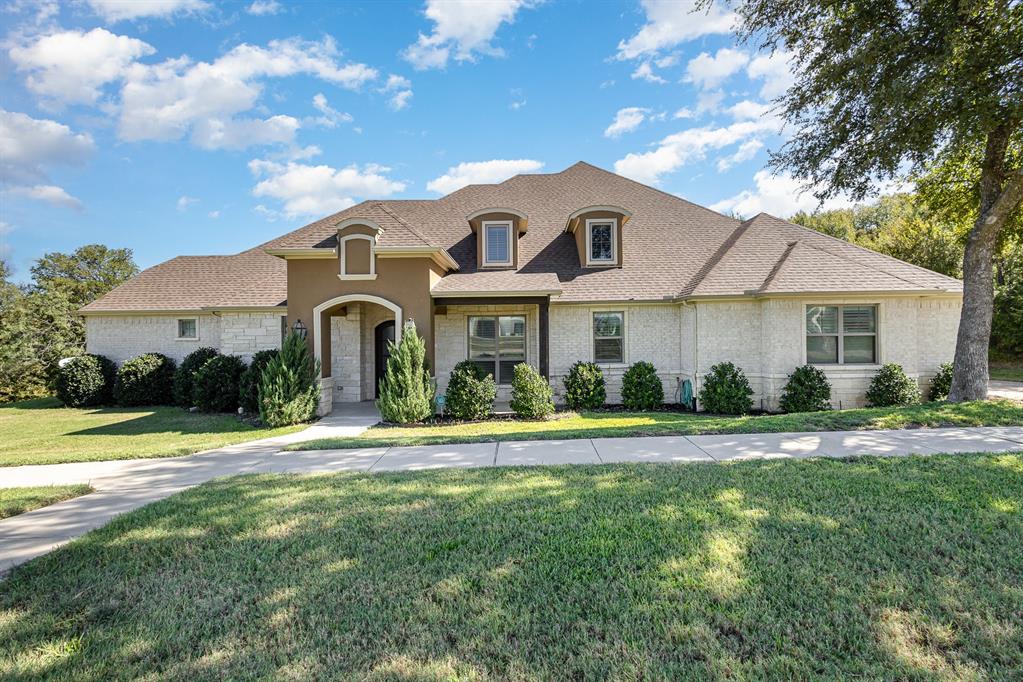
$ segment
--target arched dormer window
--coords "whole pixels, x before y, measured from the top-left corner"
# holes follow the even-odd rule
[[[528,217],[523,213],[515,209],[503,207],[488,207],[473,212],[466,216],[472,230],[477,236],[477,264],[482,269],[517,269],[518,237],[525,232],[528,226]]]
[[[619,206],[607,205],[593,205],[578,209],[569,216],[565,230],[575,236],[581,265],[585,267],[618,267],[622,266],[623,248],[622,227],[632,216],[631,212]]]
[[[338,248],[339,270],[338,277],[343,280],[376,280],[376,245],[378,235],[383,229],[373,221],[366,219],[352,218],[344,221],[338,225]]]

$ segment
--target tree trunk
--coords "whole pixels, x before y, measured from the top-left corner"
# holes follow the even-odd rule
[[[1023,171],[1017,171],[1006,181],[1004,166],[1006,151],[1012,128],[1007,124],[997,128],[988,135],[980,185],[980,205],[977,219],[968,236],[963,263],[964,295],[955,353],[952,384],[948,400],[954,402],[985,399],[987,395],[988,373],[988,356],[993,310],[993,277],[992,264],[997,239],[1009,216],[1023,198]]]

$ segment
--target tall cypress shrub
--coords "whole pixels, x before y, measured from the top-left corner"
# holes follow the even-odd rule
[[[384,378],[381,383],[380,396],[376,403],[383,419],[388,422],[403,424],[421,422],[433,415],[434,409],[434,390],[426,364],[426,349],[424,341],[418,334],[412,321],[405,322],[399,344],[391,344],[391,354],[388,360]]]
[[[312,419],[319,405],[320,391],[318,379],[319,363],[314,360],[304,339],[293,332],[289,332],[279,353],[269,361],[260,378],[259,397],[260,418],[266,426],[275,427],[296,424]]]

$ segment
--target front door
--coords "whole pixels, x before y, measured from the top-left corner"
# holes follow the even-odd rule
[[[393,342],[395,337],[395,322],[392,320],[378,324],[375,329],[375,346],[374,350],[375,364],[375,375],[376,397],[379,397],[380,391],[380,384],[385,374],[387,366],[387,362],[390,355],[390,346]]]

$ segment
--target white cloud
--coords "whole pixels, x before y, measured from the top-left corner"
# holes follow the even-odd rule
[[[274,15],[283,11],[283,6],[276,0],[255,0],[246,9],[247,13],[258,16],[270,15]]]
[[[181,12],[188,13],[198,12],[208,9],[210,5],[203,0],[86,0],[93,11],[104,19],[111,22],[154,17],[167,17]]]
[[[83,205],[81,201],[67,193],[63,188],[53,185],[33,185],[31,186],[15,186],[10,188],[10,192],[48,203],[52,205],[77,210],[83,209]]]
[[[457,61],[474,61],[478,53],[497,57],[503,54],[502,49],[492,46],[491,42],[502,23],[511,23],[519,9],[530,4],[525,0],[490,0],[484,3],[473,0],[426,0],[425,16],[435,24],[430,35],[419,34],[417,42],[406,48],[402,55],[418,70],[446,67],[449,59],[453,58]]]
[[[717,163],[717,168],[719,172],[723,172],[737,164],[752,159],[756,154],[765,145],[760,139],[751,139],[741,144],[738,149],[734,154],[719,159]]]
[[[698,56],[689,61],[686,70],[685,81],[694,83],[701,88],[708,89],[717,87],[726,79],[738,71],[749,62],[749,56],[744,52],[727,48],[721,48],[714,56],[702,51]]]
[[[746,190],[714,204],[710,208],[719,212],[733,212],[744,217],[750,217],[763,212],[779,217],[786,218],[799,211],[829,210],[852,207],[855,202],[843,197],[837,197],[826,201],[821,205],[811,189],[806,188],[806,183],[787,174],[773,175],[768,170],[760,170],[754,176],[756,190]]]
[[[517,174],[535,172],[541,169],[544,164],[539,161],[527,159],[508,160],[496,159],[482,162],[462,162],[456,166],[450,167],[446,173],[428,182],[427,189],[441,194],[448,194],[469,184],[491,184],[501,182]]]
[[[390,74],[385,84],[380,90],[381,93],[390,94],[389,102],[389,106],[396,111],[403,109],[408,106],[409,102],[413,95],[412,84],[409,79],[399,75],[394,74]]]
[[[676,111],[673,115],[673,119],[687,119],[694,118],[696,114],[692,110],[687,107],[682,107]]]
[[[728,113],[732,115],[733,119],[738,121],[745,120],[753,120],[758,119],[769,114],[771,107],[769,104],[761,103],[748,100],[743,100],[727,108]]]
[[[207,215],[210,219],[215,219],[219,218],[220,214],[220,210],[215,210],[208,212]]]
[[[643,0],[642,4],[645,11],[647,22],[636,35],[618,44],[618,59],[633,59],[641,56],[654,54],[662,50],[671,48],[680,43],[706,35],[727,33],[731,31],[736,21],[735,15],[727,11],[723,3],[713,3],[705,9],[696,9],[697,0]]]
[[[196,198],[184,195],[177,200],[176,204],[176,208],[178,212],[184,212],[191,205],[200,201]]]
[[[153,54],[156,49],[141,40],[111,33],[103,28],[96,28],[88,32],[66,31],[39,37],[23,45],[16,45],[9,50],[9,55],[18,71],[27,72],[26,87],[38,96],[58,102],[92,104],[100,98],[103,85],[120,79],[132,63],[140,57]]]
[[[634,131],[646,118],[649,109],[637,107],[626,107],[618,110],[614,120],[604,131],[604,137],[615,138],[621,136],[622,134]]]
[[[747,68],[747,74],[750,79],[762,79],[763,83],[759,94],[762,98],[770,100],[779,97],[793,84],[794,78],[791,69],[791,54],[779,51],[769,55],[762,55],[753,59]]]
[[[314,119],[314,123],[330,128],[335,128],[341,123],[349,123],[354,120],[353,116],[345,112],[341,112],[330,106],[324,93],[317,93],[313,98],[312,102],[315,109],[319,111],[322,115]]]
[[[723,92],[719,90],[717,91],[703,91],[697,97],[697,105],[696,114],[711,113],[716,113],[720,108],[725,96]]]
[[[664,78],[656,74],[652,68],[650,62],[645,61],[640,63],[631,75],[631,79],[640,79],[652,83],[663,84],[667,82]]]
[[[361,168],[354,164],[339,170],[324,164],[315,166],[291,162],[284,164],[268,160],[255,159],[249,162],[249,168],[256,177],[263,178],[252,190],[253,195],[259,197],[270,197],[283,202],[283,214],[289,218],[331,214],[355,204],[355,197],[385,197],[405,189],[404,183],[390,179],[386,174],[389,168],[369,163]],[[257,205],[256,210],[268,217],[273,211]]]
[[[779,124],[775,118],[766,118],[761,120],[737,122],[725,127],[714,128],[706,127],[691,128],[669,136],[660,141],[654,150],[643,153],[630,153],[615,163],[615,172],[639,181],[654,184],[664,175],[672,172],[692,161],[702,160],[708,151],[723,149],[777,132]]]
[[[192,62],[186,57],[171,59],[155,65],[134,64],[128,71],[122,93],[122,103],[118,132],[123,140],[176,140],[191,131],[197,144],[208,147],[244,147],[245,135],[252,135],[252,144],[291,141],[298,126],[294,117],[276,116],[265,119],[234,119],[235,115],[254,109],[261,94],[263,78],[308,74],[345,88],[354,89],[377,77],[378,72],[362,63],[338,63],[339,54],[333,40],[328,37],[319,42],[307,42],[296,39],[272,41],[265,47],[242,44],[212,62]]]

